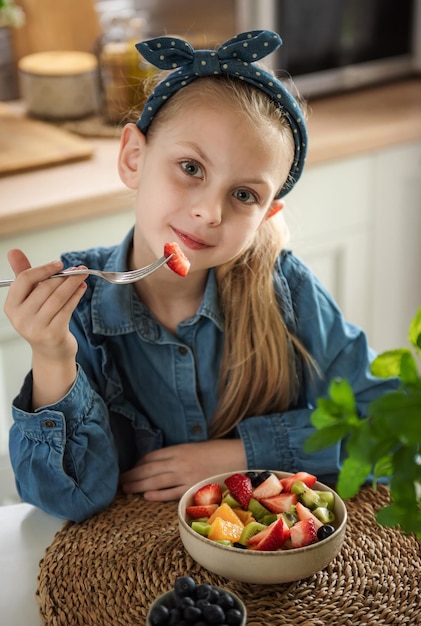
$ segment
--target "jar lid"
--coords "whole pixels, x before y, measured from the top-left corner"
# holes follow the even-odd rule
[[[19,60],[18,65],[20,71],[32,74],[53,76],[74,75],[81,74],[95,70],[98,65],[96,56],[90,53],[75,51],[49,51],[31,54],[23,57]]]

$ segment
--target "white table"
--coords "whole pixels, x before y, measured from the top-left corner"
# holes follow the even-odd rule
[[[0,507],[0,612],[2,626],[39,626],[42,622],[35,597],[40,560],[44,557],[46,548],[52,543],[55,533],[63,526],[63,521],[47,514],[28,504],[16,504]]]

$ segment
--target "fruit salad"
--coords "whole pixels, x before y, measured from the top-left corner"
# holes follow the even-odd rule
[[[187,520],[193,530],[209,539],[228,546],[244,549],[262,551],[273,551],[300,548],[325,539],[335,532],[335,516],[334,511],[335,497],[333,491],[322,491],[314,489],[317,477],[306,472],[299,472],[284,478],[279,478],[271,471],[251,472],[235,473],[224,480],[225,490],[218,483],[210,483],[198,489],[193,496],[193,503],[186,507]]]
[[[166,243],[164,246],[164,257],[171,257],[167,263],[168,267],[174,271],[174,272],[183,277],[187,276],[190,268],[190,262],[184,254],[179,246],[175,241],[171,243]]]

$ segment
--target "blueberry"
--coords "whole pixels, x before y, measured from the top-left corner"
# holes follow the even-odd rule
[[[252,485],[253,488],[257,487],[260,482],[260,476],[258,472],[254,471],[247,471],[245,474],[246,476],[250,478]]]
[[[174,590],[177,596],[181,597],[192,596],[195,590],[196,586],[194,579],[188,576],[182,576],[177,578],[174,584]]]
[[[208,584],[204,583],[197,585],[196,590],[196,595],[197,599],[206,599],[208,600],[212,592],[212,586]]]
[[[225,617],[225,621],[227,625],[228,626],[240,626],[242,621],[242,613],[237,609],[232,609],[228,610]]]
[[[224,624],[225,620],[225,612],[221,607],[216,604],[211,605],[203,609],[203,616],[206,623],[210,625],[215,626]]]
[[[168,626],[178,626],[182,619],[182,611],[178,608],[172,608],[170,612],[170,618],[169,616]]]
[[[233,547],[243,549],[247,549],[247,546],[243,544],[242,544],[239,542],[234,542],[233,545]]]
[[[170,612],[166,606],[162,604],[155,607],[151,610],[151,613],[149,618],[152,626],[166,626],[168,623]]]
[[[332,535],[335,531],[334,527],[328,524],[324,524],[324,525],[320,527],[317,531],[317,537],[319,541],[321,541],[327,538]]]
[[[199,609],[203,611],[203,609],[205,606],[209,606],[211,603],[205,598],[201,598],[196,601],[196,605]]]
[[[195,600],[191,597],[189,596],[185,596],[187,597],[180,598],[178,603],[177,605],[183,612],[186,608],[195,606]]]
[[[230,609],[234,607],[234,600],[232,596],[228,593],[226,592],[221,592],[218,599],[217,604],[222,607],[224,611],[228,611]]]
[[[195,624],[202,617],[202,613],[201,609],[196,606],[190,606],[186,608],[185,608],[183,612],[183,616],[186,621],[190,624]]]

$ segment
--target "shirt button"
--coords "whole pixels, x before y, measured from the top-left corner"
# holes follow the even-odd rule
[[[192,425],[191,430],[192,434],[197,435],[202,433],[202,426],[198,423]]]
[[[44,420],[43,423],[46,428],[51,429],[56,427],[56,423],[54,420],[48,419],[46,420]]]
[[[183,356],[185,356],[186,355],[188,351],[186,347],[182,346],[179,346],[178,349],[179,354]]]

